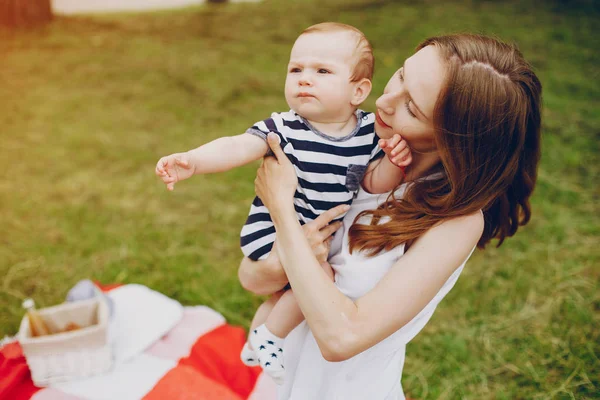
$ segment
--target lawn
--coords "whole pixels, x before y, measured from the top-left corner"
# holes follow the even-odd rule
[[[459,1],[311,0],[301,1],[279,0],[253,4],[217,5],[162,12],[57,18],[51,25],[28,31],[0,31],[0,161],[0,225],[5,233],[0,239],[0,336],[16,333],[23,311],[19,306],[24,297],[33,297],[39,306],[56,305],[79,279],[89,278],[103,282],[141,283],[189,305],[205,304],[221,312],[231,323],[247,327],[260,299],[244,291],[237,281],[237,268],[241,255],[237,239],[254,194],[253,181],[257,163],[223,174],[195,177],[168,193],[152,172],[159,156],[188,149],[221,136],[238,134],[273,111],[286,110],[283,88],[287,58],[296,34],[311,24],[330,19],[352,24],[363,30],[374,45],[377,62],[373,93],[363,108],[372,109],[387,80],[420,41],[430,35],[462,31],[486,33],[517,42],[544,84],[543,152],[531,223],[500,247],[477,252],[425,330],[408,346],[403,385],[413,398],[426,399],[586,399],[600,398],[600,238],[599,210],[600,76],[599,37],[600,14],[593,2],[546,1]]]

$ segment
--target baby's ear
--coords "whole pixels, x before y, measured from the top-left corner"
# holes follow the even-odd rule
[[[354,83],[354,90],[351,102],[352,105],[357,107],[361,104],[366,100],[370,93],[372,88],[372,84],[370,80],[366,78],[364,78],[359,81]]]

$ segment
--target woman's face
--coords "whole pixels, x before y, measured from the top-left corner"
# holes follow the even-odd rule
[[[384,139],[390,138],[395,134],[400,134],[409,144],[412,150],[416,152],[430,152],[435,150],[433,122],[433,112],[437,98],[445,78],[445,69],[436,47],[431,45],[420,50],[405,61],[404,66],[393,75],[384,90],[383,94],[376,100],[376,122],[375,126],[378,136]]]

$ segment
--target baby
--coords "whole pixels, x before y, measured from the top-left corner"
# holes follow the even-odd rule
[[[307,28],[297,39],[291,51],[285,87],[285,97],[291,111],[272,114],[270,118],[256,123],[242,135],[220,138],[185,153],[177,153],[162,158],[157,162],[156,173],[172,191],[174,184],[193,175],[225,171],[262,158],[268,152],[267,135],[271,131],[278,135],[282,148],[294,166],[298,177],[298,185],[294,201],[300,223],[304,224],[315,219],[323,212],[341,204],[351,204],[360,184],[370,193],[384,193],[396,187],[403,178],[403,168],[411,162],[410,151],[405,141],[397,135],[387,140],[379,139],[374,132],[374,114],[357,109],[370,93],[374,60],[371,46],[361,31],[348,25],[336,23],[322,23]],[[287,290],[277,301],[269,300],[260,306],[252,322],[249,338],[242,351],[241,358],[246,365],[259,365],[280,385],[283,381],[283,339],[304,319],[291,290]],[[275,230],[268,211],[257,196],[253,202],[246,222],[241,232],[241,247],[244,255],[254,261],[263,260],[269,255],[275,240]],[[321,265],[330,278],[334,279],[333,270],[327,262]]]

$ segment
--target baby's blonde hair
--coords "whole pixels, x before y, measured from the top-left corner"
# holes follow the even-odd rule
[[[354,34],[357,36],[357,40],[355,52],[356,56],[356,60],[351,77],[351,82],[357,82],[364,78],[372,80],[374,69],[374,59],[372,47],[364,34],[358,29],[352,26],[346,24],[333,22],[324,22],[309,27],[302,32],[301,35],[310,33],[339,32],[349,32]]]

